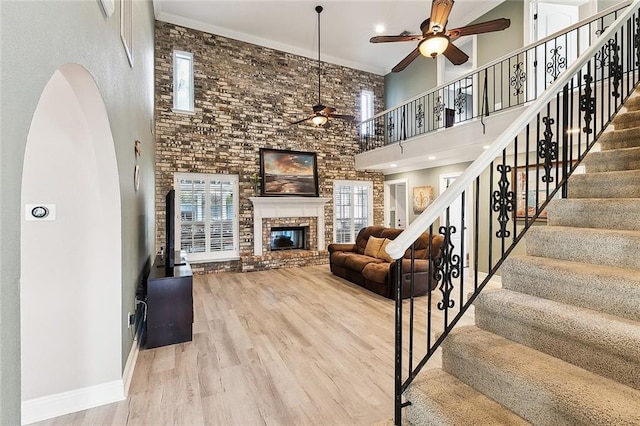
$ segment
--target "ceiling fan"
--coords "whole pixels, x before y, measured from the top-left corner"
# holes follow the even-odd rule
[[[354,121],[355,117],[351,115],[335,114],[336,108],[326,106],[321,104],[321,73],[320,50],[320,14],[323,10],[323,6],[316,6],[315,9],[318,15],[318,103],[312,107],[313,111],[313,114],[305,118],[289,124],[293,125],[298,124],[306,121],[310,121],[317,126],[323,126],[327,124],[329,118],[333,118],[350,121]]]
[[[440,54],[444,54],[447,59],[455,65],[461,65],[469,59],[468,55],[454,45],[452,41],[463,36],[503,30],[510,26],[510,20],[505,18],[497,19],[453,29],[446,30],[447,21],[455,0],[433,0],[430,17],[423,21],[420,26],[421,34],[409,34],[403,33],[399,35],[383,36],[375,36],[370,39],[371,43],[397,42],[404,41],[419,41],[418,46],[392,69],[392,72],[399,72],[403,70],[415,59],[421,54],[426,57],[435,57]]]

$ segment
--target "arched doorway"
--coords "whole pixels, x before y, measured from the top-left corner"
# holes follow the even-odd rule
[[[95,81],[87,70],[78,64],[65,64],[56,71],[44,88],[31,123],[25,153],[22,184],[21,261],[21,357],[23,424],[118,400],[123,398],[121,348],[122,305],[121,296],[121,207],[118,172],[114,144],[105,106]],[[50,214],[38,220],[32,213],[33,206],[44,205]]]

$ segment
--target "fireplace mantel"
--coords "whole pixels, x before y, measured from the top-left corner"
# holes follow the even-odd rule
[[[325,228],[324,221],[324,206],[331,198],[311,197],[248,197],[254,207],[254,255],[258,256],[262,256],[263,244],[262,238],[263,232],[263,218],[270,218],[297,217],[315,217],[317,220],[317,250],[324,250],[324,232]]]

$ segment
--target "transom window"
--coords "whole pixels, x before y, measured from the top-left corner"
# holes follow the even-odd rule
[[[334,181],[334,241],[337,243],[353,243],[358,233],[362,228],[370,225],[373,221],[373,184],[369,181]]]
[[[177,211],[179,212],[176,228],[176,246],[185,251],[189,261],[225,260],[239,258],[239,239],[238,202],[239,188],[237,175],[202,174],[179,173],[175,175],[174,185],[176,192]]]
[[[175,50],[173,53],[173,110],[180,112],[194,112],[194,92],[193,53]]]

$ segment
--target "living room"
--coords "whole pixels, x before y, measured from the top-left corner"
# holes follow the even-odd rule
[[[136,293],[164,241],[164,194],[174,186],[173,173],[194,173],[238,176],[238,258],[193,264],[209,291],[221,284],[216,271],[241,271],[249,262],[258,270],[279,267],[285,253],[265,261],[254,257],[254,234],[251,197],[259,196],[254,175],[260,177],[260,147],[317,154],[319,197],[333,198],[335,181],[372,181],[372,224],[385,223],[383,181],[399,177],[355,168],[358,128],[335,120],[328,129],[287,125],[305,115],[307,107],[315,102],[315,60],[155,20],[151,2],[132,2],[134,42],[127,53],[122,46],[118,4],[109,18],[97,2],[61,3],[3,2],[1,7],[3,75],[2,142],[3,197],[2,218],[2,274],[1,423],[20,424],[21,400],[32,400],[107,383],[120,387],[136,373],[127,368],[135,341],[128,323],[128,313],[137,311]],[[75,193],[72,183],[89,177],[111,189],[91,200],[92,211],[113,237],[104,249],[98,246],[108,235],[92,236],[91,250],[64,240],[95,226],[91,221],[83,222],[80,230],[61,229],[52,241],[44,241],[40,230],[25,232],[22,208],[25,203],[53,203],[63,194]],[[392,105],[382,102],[392,86],[403,90],[395,75],[387,77],[323,62],[322,97],[339,111],[358,116],[360,91],[373,91],[376,112]],[[90,153],[68,146],[51,147],[32,158],[35,150],[44,148],[47,134],[38,137],[31,124],[39,115],[40,99],[52,99],[50,108],[66,109],[69,105],[55,102],[57,95],[71,89],[73,109],[90,130],[80,136],[95,145]],[[193,116],[172,112],[172,52],[177,49],[207,60],[196,61],[196,93],[203,95]],[[328,285],[315,299],[331,298],[327,289],[345,285],[350,298],[356,289],[328,274],[328,255],[321,250],[307,259],[311,273]],[[92,137],[105,124],[88,116],[96,98],[84,99],[81,93],[92,84],[97,87],[108,121],[110,140],[99,141]],[[81,269],[82,278],[69,278],[69,260],[82,265],[106,265],[117,288],[105,283],[89,289],[85,283],[100,279],[89,267]],[[86,380],[71,364],[55,360],[76,359],[90,363],[102,350],[105,359],[99,373]],[[325,241],[327,245],[334,240],[334,214],[330,203],[325,213]],[[63,76],[51,97],[42,95],[56,71]],[[279,279],[307,279],[284,270],[277,272]],[[56,179],[57,169],[74,170],[79,174]],[[378,298],[368,303],[392,315],[392,305],[383,308]],[[251,282],[269,279],[260,273],[245,274]],[[506,7],[522,11],[524,2],[507,2]],[[411,186],[436,185],[431,181],[416,179]],[[72,208],[78,216],[84,216],[82,202]],[[43,363],[41,353],[51,353],[51,363]],[[71,18],[82,25],[60,27]],[[58,202],[58,216],[63,219],[66,213]],[[105,312],[93,309],[106,300]],[[485,57],[486,62],[505,53],[496,49],[494,58]],[[25,194],[25,188],[38,188],[38,192]],[[26,36],[24,28],[39,28]],[[101,388],[95,394],[115,394]],[[24,367],[28,359],[36,366]],[[110,142],[112,151],[102,151]],[[63,65],[77,64],[81,69]]]

